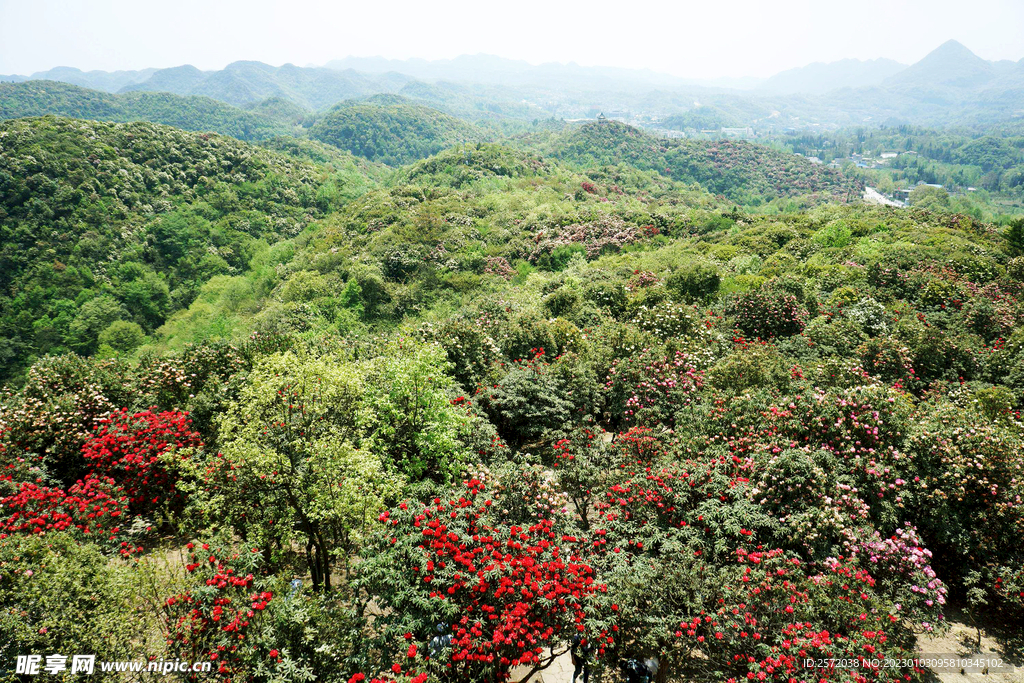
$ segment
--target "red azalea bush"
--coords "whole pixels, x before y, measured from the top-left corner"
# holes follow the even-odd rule
[[[127,521],[127,498],[113,480],[89,474],[66,491],[30,482],[21,482],[16,493],[0,499],[0,538],[13,534],[23,533],[40,535],[48,533],[77,529],[85,534],[111,539]]]
[[[133,510],[140,512],[148,511],[165,500],[173,504],[180,502],[176,487],[176,477],[160,460],[168,451],[187,448],[200,448],[203,444],[200,435],[191,429],[188,413],[169,411],[156,413],[151,410],[132,414],[123,408],[102,419],[92,438],[82,447],[82,455],[95,472],[118,481],[130,499]]]
[[[267,619],[266,609],[274,597],[273,592],[261,589],[261,581],[256,577],[262,566],[262,556],[256,548],[246,552],[236,552],[224,547],[212,547],[207,543],[188,543],[186,569],[190,585],[180,592],[166,599],[162,605],[164,627],[168,645],[173,655],[184,661],[199,662],[212,661],[214,670],[225,683],[251,680],[253,661],[270,659],[272,664],[281,657],[281,653],[265,646],[258,634],[263,621]]]
[[[912,641],[874,591],[875,580],[867,572],[839,559],[818,571],[806,569],[799,560],[779,550],[738,549],[734,555],[735,563],[720,570],[721,589],[710,609],[680,622],[676,635],[701,654],[694,664],[712,679],[789,682],[793,680],[884,681],[909,680],[912,670],[882,666],[880,659],[912,657]],[[847,666],[805,667],[805,660],[847,660]]]
[[[404,503],[380,516],[381,526],[362,565],[356,587],[375,597],[384,614],[376,618],[377,644],[386,661],[399,661],[401,652],[419,652],[413,659],[429,657],[428,643],[440,624],[452,634],[450,656],[431,665],[453,677],[468,680],[507,679],[512,668],[519,665],[542,667],[551,662],[550,648],[568,640],[576,630],[584,628],[584,600],[598,589],[593,568],[579,558],[574,537],[561,534],[549,518],[527,525],[507,524],[497,512],[484,483],[471,478],[463,488],[425,504]]]
[[[605,432],[597,425],[584,425],[572,431],[565,437],[558,440],[552,445],[555,461],[553,465],[557,472],[559,486],[573,503],[580,523],[584,530],[589,529],[589,518],[594,490],[599,490],[611,466],[612,456],[604,439]]]
[[[764,339],[794,335],[801,332],[809,320],[808,310],[793,294],[762,288],[738,296],[732,303],[728,311],[735,319],[737,328],[750,338],[759,338]]]

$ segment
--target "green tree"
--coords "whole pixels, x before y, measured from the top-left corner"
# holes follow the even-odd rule
[[[130,353],[140,346],[145,340],[145,334],[141,326],[133,322],[119,320],[110,324],[99,336],[98,340],[101,345],[107,345],[116,352],[124,354]]]
[[[260,358],[220,423],[221,452],[193,466],[193,508],[212,525],[232,524],[245,539],[276,549],[287,556],[294,541],[302,547],[315,589],[332,589],[331,567],[336,559],[346,558],[360,540],[372,516],[398,489],[399,480],[383,468],[379,455],[360,441],[364,391],[362,365],[333,354],[317,357],[285,351]]]
[[[1024,218],[1016,218],[1010,222],[1004,233],[1007,245],[1007,250],[1011,256],[1019,256],[1024,255]]]

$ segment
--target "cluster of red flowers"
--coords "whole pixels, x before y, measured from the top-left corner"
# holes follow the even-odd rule
[[[868,573],[840,560],[831,563],[825,572],[808,577],[798,560],[777,549],[736,550],[736,564],[718,601],[718,608],[681,623],[675,637],[686,639],[735,677],[729,680],[770,681],[790,681],[812,673],[817,680],[840,680],[862,683],[871,680],[904,680],[905,670],[880,666],[879,661],[889,657],[910,655],[898,650],[886,632],[897,619],[876,609],[872,592],[874,580]],[[823,661],[846,660],[858,662],[843,668],[806,668],[807,660]],[[824,622],[814,607],[825,599],[833,607]]]
[[[582,629],[585,616],[581,601],[598,590],[592,567],[582,561],[571,549],[575,539],[557,534],[550,519],[542,519],[528,526],[501,526],[492,513],[492,501],[485,493],[486,485],[478,479],[467,480],[465,492],[454,500],[435,499],[416,514],[405,505],[379,516],[395,543],[402,537],[401,550],[421,559],[399,569],[405,575],[400,582],[413,586],[413,595],[401,593],[394,596],[395,601],[446,601],[457,604],[462,615],[451,627],[451,669],[506,678],[510,669],[520,664],[537,664],[548,647],[565,640],[566,629]]]
[[[120,482],[135,511],[143,511],[159,503],[163,495],[172,500],[176,498],[176,480],[159,461],[169,449],[197,448],[203,445],[199,433],[190,429],[191,424],[187,413],[166,411],[158,413],[147,411],[131,414],[124,408],[101,421],[93,437],[83,445],[82,456],[92,464],[94,472],[108,476]]]
[[[0,538],[16,533],[42,534],[73,529],[113,541],[130,520],[129,509],[134,513],[145,511],[161,501],[160,495],[175,496],[175,480],[160,463],[160,459],[169,449],[202,446],[199,434],[191,430],[187,413],[146,411],[133,415],[123,408],[102,421],[94,435],[82,447],[81,455],[92,468],[85,477],[66,489],[42,485],[42,480],[19,482],[17,492],[0,499]],[[122,555],[135,554],[141,550],[126,541],[119,546]],[[13,481],[13,475],[2,476],[8,481]]]
[[[219,673],[227,677],[237,670],[243,656],[249,653],[241,649],[255,624],[274,597],[271,592],[253,589],[255,578],[252,572],[260,556],[255,548],[251,558],[242,558],[237,554],[218,558],[219,551],[204,543],[198,550],[194,543],[188,543],[187,572],[198,577],[203,585],[214,590],[189,590],[167,598],[164,604],[164,615],[168,636],[168,643],[182,659],[193,661],[215,661]],[[277,659],[280,655],[275,649],[269,652],[270,659]]]
[[[0,500],[0,507],[11,514],[0,520],[0,538],[16,533],[42,534],[76,528],[87,534],[108,535],[116,534],[124,517],[127,500],[113,480],[90,474],[66,490],[44,486],[37,482],[22,482],[15,493]],[[6,474],[5,479],[10,481],[11,477]]]

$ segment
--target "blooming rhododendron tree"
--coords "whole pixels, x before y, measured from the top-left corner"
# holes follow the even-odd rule
[[[506,524],[496,510],[485,483],[471,478],[464,486],[424,504],[407,502],[380,515],[380,525],[356,585],[374,598],[384,613],[375,619],[376,646],[385,661],[400,661],[400,654],[415,654],[409,660],[429,657],[429,642],[440,627],[452,634],[450,650],[431,665],[457,680],[506,680],[512,667],[523,665],[535,673],[549,665],[554,658],[551,648],[567,642],[585,623],[584,603],[599,587],[592,567],[580,558],[577,538],[562,534],[551,519],[542,519],[528,525]]]
[[[188,413],[144,411],[130,415],[128,409],[121,409],[102,419],[93,436],[83,446],[82,455],[90,464],[95,472],[109,477],[121,483],[134,511],[145,512],[159,505],[164,500],[176,507],[181,501],[177,487],[177,472],[160,459],[173,450],[198,448],[203,445],[199,434],[191,430]]]
[[[867,572],[842,561],[834,561],[821,571],[808,573],[798,560],[780,550],[737,549],[734,562],[720,568],[719,587],[705,609],[680,621],[676,636],[701,655],[690,660],[692,667],[711,679],[773,681],[812,680],[867,681],[901,681],[915,669],[882,663],[887,659],[911,659],[913,641],[900,626],[896,616],[889,614],[874,592],[874,580]],[[814,667],[807,667],[806,660],[814,660]]]
[[[274,592],[264,589],[262,579],[257,577],[264,560],[257,548],[236,551],[218,544],[189,542],[186,548],[185,569],[188,577],[186,588],[162,601],[164,627],[169,647],[174,655],[185,661],[196,662],[213,661],[213,670],[223,682],[252,680],[250,664],[253,659],[269,658],[272,666],[282,655],[277,649],[266,652],[253,650],[262,647],[254,636],[267,618],[266,608],[275,597]],[[200,680],[205,674],[194,674],[190,680]]]
[[[128,522],[126,511],[128,499],[112,479],[99,477],[89,474],[66,491],[30,482],[22,482],[16,493],[0,500],[0,538],[19,533],[39,535],[76,529],[85,534],[94,536],[101,540],[113,540],[122,525]]]

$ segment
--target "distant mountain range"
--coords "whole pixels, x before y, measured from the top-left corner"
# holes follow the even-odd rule
[[[948,41],[910,67],[888,59],[818,63],[782,72],[767,79],[688,80],[654,71],[551,63],[539,65],[487,55],[465,55],[449,60],[396,59],[347,57],[321,67],[285,65],[277,67],[253,61],[237,61],[220,70],[202,71],[189,65],[164,69],[106,72],[61,67],[29,76],[0,76],[0,81],[56,80],[110,93],[166,92],[184,96],[203,96],[249,110],[272,98],[279,110],[283,101],[312,112],[323,112],[341,101],[392,93],[422,101],[453,115],[474,120],[489,118],[592,118],[599,111],[611,111],[641,123],[688,115],[675,121],[726,121],[741,125],[776,128],[897,123],[943,125],[1000,121],[1024,116],[1024,62],[987,62],[956,41]],[[713,107],[713,115],[701,114],[700,107]]]
[[[879,85],[887,78],[897,74],[907,68],[904,64],[888,59],[879,59],[863,61],[856,59],[847,59],[830,63],[815,63],[781,72],[761,82],[753,89],[776,94],[823,94],[832,90],[846,87],[853,88]]]
[[[200,96],[182,96],[166,92],[133,92],[115,94],[50,80],[34,80],[17,83],[0,83],[0,120],[46,115],[53,115],[93,120],[122,122],[147,121],[169,125],[185,130],[217,132],[247,141],[257,141],[289,133],[297,123],[295,112],[289,108],[286,112],[277,100],[268,100],[247,111],[208,97]]]

